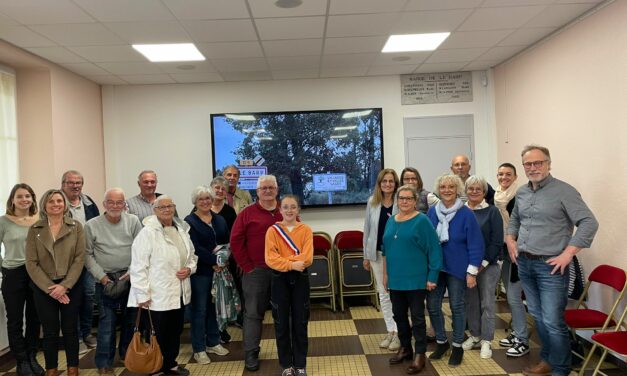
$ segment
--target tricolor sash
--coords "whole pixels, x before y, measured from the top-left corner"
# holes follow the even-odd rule
[[[292,240],[284,229],[280,227],[277,222],[277,224],[272,225],[272,226],[279,236],[289,248],[293,251],[295,255],[299,255],[301,252]]]

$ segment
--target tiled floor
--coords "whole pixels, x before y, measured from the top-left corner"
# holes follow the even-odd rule
[[[309,349],[307,369],[309,375],[316,376],[388,376],[405,375],[405,369],[410,363],[389,366],[388,359],[392,353],[377,346],[386,330],[380,313],[370,306],[349,307],[345,312],[334,313],[328,309],[322,308],[312,309],[309,327]],[[232,352],[226,357],[210,356],[212,363],[208,365],[199,365],[193,360],[188,328],[185,332],[178,362],[190,371],[192,376],[205,376],[280,375],[271,314],[267,312],[264,322],[260,354],[261,366],[259,371],[252,373],[245,370],[243,360],[244,356],[241,345],[242,334],[240,329],[234,327],[228,328],[233,341],[225,346]],[[455,376],[478,375],[520,375],[524,367],[539,360],[537,343],[533,342],[536,338],[532,337],[530,354],[521,358],[510,358],[505,355],[505,349],[498,347],[498,341],[507,335],[506,328],[510,319],[506,304],[498,301],[498,310],[492,359],[480,359],[479,350],[465,351],[463,364],[455,369],[447,365],[447,357],[438,361],[428,362],[421,375]],[[80,358],[80,374],[86,376],[98,376],[94,364],[94,349]],[[8,358],[0,367],[0,376],[15,376],[15,362]],[[117,375],[132,376],[133,374],[125,369],[120,361],[115,363],[115,371]],[[605,368],[610,375],[624,375],[624,371],[616,369],[613,365],[607,364]],[[65,370],[65,357],[61,350],[59,360],[59,370]],[[444,308],[447,316],[446,327],[450,330],[450,313],[446,304]],[[434,350],[434,344],[429,344],[428,353]],[[39,353],[38,358],[43,366],[43,354]]]

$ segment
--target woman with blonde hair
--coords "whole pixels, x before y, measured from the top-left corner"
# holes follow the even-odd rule
[[[61,190],[50,189],[42,197],[40,203],[41,210],[40,215],[41,219],[30,228],[26,242],[26,268],[31,279],[35,304],[43,329],[43,345],[47,376],[58,376],[59,328],[62,332],[67,365],[67,376],[78,376],[79,350],[78,318],[83,292],[83,285],[78,282],[84,265],[85,249],[85,238],[82,224],[68,216],[69,206],[67,198]]]
[[[397,326],[394,320],[389,293],[383,283],[383,264],[382,253],[383,235],[388,219],[399,211],[395,201],[395,195],[399,186],[399,179],[397,173],[390,168],[379,171],[373,193],[367,203],[363,235],[363,248],[364,254],[363,267],[367,270],[373,270],[381,307],[388,335],[378,344],[382,348],[386,348],[392,351],[397,351],[401,345],[397,333]]]

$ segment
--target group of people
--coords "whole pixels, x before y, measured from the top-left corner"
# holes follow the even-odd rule
[[[270,174],[258,178],[255,203],[248,192],[237,188],[239,169],[230,165],[208,185],[195,188],[190,196],[194,210],[181,221],[172,198],[156,192],[157,178],[155,171],[142,171],[138,177],[139,194],[128,199],[120,188],[107,189],[102,204],[106,212],[101,215],[93,200],[82,192],[83,176],[75,170],[64,173],[61,188],[45,191],[38,206],[31,186],[16,184],[7,201],[7,213],[0,218],[0,240],[7,250],[2,263],[2,290],[6,305],[9,342],[20,376],[57,376],[59,335],[62,330],[69,376],[77,376],[80,347],[96,346],[95,360],[99,375],[112,375],[116,351],[123,360],[132,335],[135,315],[150,312],[163,357],[162,374],[187,376],[190,372],[177,364],[186,306],[190,307],[191,336],[194,358],[200,365],[212,362],[208,354],[227,356],[228,323],[243,324],[243,346],[246,370],[258,371],[263,314],[271,306],[282,376],[305,375],[308,347],[309,291],[308,269],[313,259],[313,229],[300,221],[300,198],[289,194],[279,199],[277,179]],[[504,162],[496,172],[499,185],[495,191],[482,177],[469,176],[470,162],[464,155],[452,159],[451,174],[439,176],[431,193],[425,190],[419,171],[408,166],[399,177],[393,169],[382,169],[368,203],[364,229],[364,269],[373,270],[387,332],[380,345],[395,352],[389,364],[412,360],[406,372],[414,375],[425,368],[427,339],[433,337],[437,344],[429,358],[436,361],[451,352],[448,362],[452,367],[462,363],[464,352],[479,346],[481,358],[491,358],[495,324],[495,289],[500,276],[503,280],[512,312],[513,332],[500,343],[511,357],[529,353],[528,333],[520,291],[524,291],[542,343],[541,362],[522,371],[527,375],[567,374],[571,366],[568,332],[563,319],[568,278],[564,271],[577,251],[590,246],[599,225],[575,188],[550,176],[551,157],[547,148],[531,145],[520,154],[529,183],[517,190],[515,166]],[[453,334],[450,343],[445,331],[442,303],[447,290],[452,317]],[[90,335],[94,297],[98,299],[99,316],[97,338]],[[35,360],[41,326],[43,330],[45,370]],[[117,313],[121,311],[120,336],[116,347]],[[428,310],[431,326],[427,328],[424,309]]]
[[[417,374],[425,367],[427,342],[429,338],[436,342],[436,349],[428,356],[432,360],[439,360],[449,353],[448,364],[453,367],[462,364],[464,352],[480,347],[480,358],[491,359],[495,327],[495,293],[499,278],[503,281],[512,315],[512,333],[498,342],[508,356],[519,357],[529,353],[529,337],[522,295],[524,290],[529,311],[535,321],[542,345],[541,361],[523,369],[525,375],[568,375],[570,368],[569,332],[563,317],[567,302],[568,280],[567,268],[574,255],[582,249],[590,247],[599,224],[574,187],[550,176],[551,161],[549,149],[531,144],[521,152],[522,165],[529,182],[519,188],[516,183],[517,176],[516,167],[510,163],[500,164],[497,173],[498,188],[493,189],[483,177],[470,175],[470,161],[465,155],[454,156],[451,163],[451,173],[436,178],[433,192],[425,191],[419,171],[410,167],[404,169],[399,177],[393,169],[381,169],[367,206],[364,228],[364,268],[373,272],[387,332],[379,346],[396,352],[389,360],[389,364],[399,364],[406,360],[412,361],[405,373]],[[452,318],[452,339],[450,343],[445,331],[442,303],[447,290]],[[428,330],[425,318],[425,305],[432,325]],[[415,342],[412,348],[412,334]]]

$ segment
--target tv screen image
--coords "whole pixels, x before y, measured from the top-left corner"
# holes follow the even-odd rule
[[[382,108],[376,108],[316,111],[211,114],[211,123],[214,176],[221,175],[227,165],[237,165],[240,169],[239,188],[249,190],[254,197],[258,177],[264,174],[276,175],[279,186],[279,195],[292,194],[300,196],[303,207],[318,207],[332,205],[347,205],[364,204],[370,195],[378,173],[383,165],[382,122]]]

